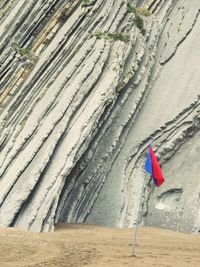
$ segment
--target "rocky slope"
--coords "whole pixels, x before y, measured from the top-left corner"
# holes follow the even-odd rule
[[[39,231],[48,231],[52,229],[55,222],[89,222],[111,226],[130,227],[137,221],[138,206],[144,179],[146,184],[143,200],[143,222],[147,225],[156,225],[183,231],[198,232],[200,227],[199,197],[200,193],[199,172],[200,96],[200,82],[198,70],[200,66],[199,46],[200,42],[200,0],[167,0],[141,1],[105,0],[52,0],[46,1],[2,0],[0,4],[0,133],[0,226],[14,226]],[[164,186],[155,189],[149,177],[145,177],[143,167],[148,147],[151,143],[161,163],[166,180]]]

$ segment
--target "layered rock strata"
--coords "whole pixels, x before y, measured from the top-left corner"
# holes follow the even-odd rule
[[[199,175],[198,170],[200,113],[199,98],[200,87],[198,69],[200,67],[199,38],[200,21],[199,17],[200,5],[199,0],[185,1],[160,0],[148,1],[96,0],[86,1],[75,0],[27,1],[22,0],[8,1],[3,0],[0,5],[0,75],[1,79],[0,94],[0,224],[4,226],[13,226],[38,231],[51,231],[55,223],[60,221],[97,223],[109,226],[132,227],[137,219],[139,201],[142,193],[143,222],[147,225],[156,225],[183,231],[198,232],[200,227],[199,204]],[[159,189],[154,188],[149,177],[145,178],[143,169],[147,148],[151,143],[162,165],[166,183]],[[141,188],[145,179],[145,192]]]

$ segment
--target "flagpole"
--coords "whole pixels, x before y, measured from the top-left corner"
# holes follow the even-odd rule
[[[146,172],[150,174],[154,181],[156,186],[158,187],[162,185],[165,180],[163,176],[162,172],[157,159],[151,146],[150,145],[148,152],[144,168]],[[146,175],[144,175],[143,185],[142,186],[139,204],[138,212],[137,217],[135,230],[134,235],[133,245],[132,256],[136,256],[135,251],[137,243],[136,245],[136,243],[138,228],[140,220],[140,213],[142,202],[146,178]]]
[[[138,228],[140,221],[140,217],[141,219],[140,213],[142,202],[142,201],[144,190],[146,178],[146,176],[145,174],[143,181],[143,183],[141,191],[139,205],[137,217],[135,229],[134,233],[133,246],[132,252],[132,256],[136,257],[135,251],[137,243],[136,242],[137,240]]]

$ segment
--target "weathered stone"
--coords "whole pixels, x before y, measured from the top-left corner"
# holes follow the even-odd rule
[[[59,221],[96,223],[110,226],[131,227],[136,223],[141,194],[143,207],[143,223],[185,231],[198,232],[200,227],[199,204],[199,176],[198,172],[200,115],[199,76],[200,58],[199,54],[200,4],[198,0],[186,1],[148,1],[99,0],[84,4],[82,0],[72,0],[31,1],[18,0],[2,2],[0,16],[0,106],[0,225],[20,227],[37,231],[51,231],[54,223]],[[148,147],[151,142],[163,168],[166,182],[160,189],[154,188],[149,178],[145,178],[143,167]],[[139,7],[145,7],[151,12],[151,16],[145,17],[136,10],[137,14],[128,12],[127,2]],[[142,18],[144,26],[139,25],[136,21],[137,16]],[[146,180],[144,193],[142,187],[144,178]]]

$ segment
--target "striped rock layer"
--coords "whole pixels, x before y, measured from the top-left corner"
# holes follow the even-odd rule
[[[200,4],[199,0],[146,0],[141,1],[109,0],[11,0],[1,0],[0,9],[0,225],[18,227],[38,231],[51,231],[56,222],[84,222],[100,224],[108,226],[131,227],[137,222],[140,199],[142,203],[141,218],[144,224],[164,227],[187,232],[200,232],[200,77],[199,73],[200,65]],[[151,144],[161,164],[166,181],[159,189],[154,186],[150,178],[145,175],[143,168],[149,144]],[[143,180],[146,186],[142,190]]]

